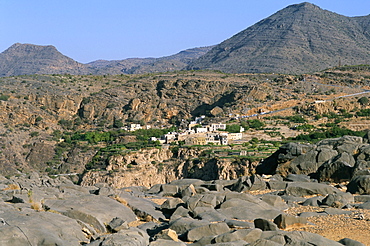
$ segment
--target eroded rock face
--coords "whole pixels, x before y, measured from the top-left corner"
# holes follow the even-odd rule
[[[283,146],[276,152],[261,163],[256,169],[257,173],[262,174],[272,174],[277,173],[286,176],[291,173],[308,175],[313,178],[317,179],[321,182],[327,181],[332,182],[348,181],[358,175],[367,174],[369,157],[368,152],[370,144],[364,142],[361,137],[349,136],[332,139],[326,139],[312,145],[306,145],[295,143],[289,143]]]
[[[89,185],[93,185],[97,183],[107,183],[112,186],[117,188],[134,185],[149,187],[157,184],[170,182],[177,179],[186,178],[192,178],[206,180],[212,180],[219,179],[226,180],[235,179],[241,176],[252,174],[257,162],[253,163],[246,159],[234,160],[229,160],[214,158],[194,159],[193,157],[199,155],[202,151],[188,148],[181,149],[176,157],[171,150],[167,149],[148,148],[122,155],[116,155],[109,158],[107,166],[103,167],[104,170],[92,170],[87,172],[83,175],[81,185],[85,186]]]

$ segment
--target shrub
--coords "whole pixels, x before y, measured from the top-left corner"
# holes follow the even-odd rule
[[[296,115],[292,116],[289,116],[288,119],[290,122],[297,123],[304,123],[307,121],[300,115]]]
[[[31,137],[35,137],[39,135],[39,132],[33,131],[35,132],[31,132],[30,135]]]
[[[369,98],[367,97],[362,97],[358,99],[358,101],[361,105],[365,106],[369,104]]]
[[[0,97],[0,101],[7,101],[9,98],[9,96],[1,94]]]

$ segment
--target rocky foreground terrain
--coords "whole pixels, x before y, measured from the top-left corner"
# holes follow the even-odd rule
[[[257,173],[231,180],[217,180],[205,181],[198,179],[179,179],[166,184],[157,184],[150,187],[136,186],[116,188],[101,182],[91,186],[74,185],[65,175],[54,178],[40,176],[36,173],[7,178],[1,177],[0,245],[249,245],[271,246],[284,245],[366,245],[369,241],[367,210],[370,206],[369,140],[368,133],[364,138],[349,136],[321,141],[316,144],[306,145],[293,143],[282,146],[276,153],[257,166]],[[325,225],[333,233],[332,222],[344,220],[349,222],[336,224],[337,235],[325,234]],[[354,225],[361,224],[362,235],[350,233]],[[317,226],[321,226],[321,231],[310,232]],[[323,217],[329,223],[323,224]],[[335,240],[323,237],[321,233]],[[317,221],[318,225],[311,222]]]

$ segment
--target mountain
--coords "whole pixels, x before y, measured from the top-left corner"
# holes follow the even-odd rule
[[[121,60],[105,61],[107,60],[98,60],[87,64],[89,67],[99,71],[111,74],[121,74],[119,73],[134,74],[144,73],[163,72],[177,70],[181,70],[185,68],[191,61],[198,58],[203,55],[215,46],[208,46],[206,47],[201,47],[189,49],[185,50],[173,55],[157,58],[132,58]]]
[[[322,70],[326,68],[341,65],[370,64],[370,16],[358,17],[348,17],[324,10],[315,5],[306,2],[289,6],[266,18],[219,44],[206,54],[190,64],[186,69],[213,69],[231,73],[255,72],[260,73],[283,73],[298,74]]]
[[[55,47],[50,45],[44,46],[29,44],[24,44],[16,43],[0,54],[0,76],[8,76],[30,74],[62,74],[66,73],[71,74],[87,74],[91,72],[87,66],[76,61],[60,53]]]
[[[180,52],[174,55],[157,58],[132,58],[121,60],[108,61],[104,60],[99,60],[85,64],[80,63],[62,54],[53,46],[49,45],[45,46],[30,44],[24,44],[16,43],[0,54],[0,77],[35,74],[71,74],[75,75],[98,74],[131,74],[144,73],[163,72],[183,69],[193,60],[203,55],[213,47],[213,46],[188,49]]]

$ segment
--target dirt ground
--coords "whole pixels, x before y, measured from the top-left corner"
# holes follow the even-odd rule
[[[319,234],[329,239],[337,241],[344,238],[349,238],[360,242],[366,245],[370,246],[370,210],[352,209],[348,209],[348,211],[352,211],[352,214],[347,215],[332,215],[315,217],[311,217],[307,218],[308,221],[314,224],[306,227],[296,228],[293,230],[304,231]],[[298,207],[290,208],[287,212],[293,215],[297,215],[302,212],[315,212],[324,211],[324,209],[322,208],[306,206],[300,206]]]

